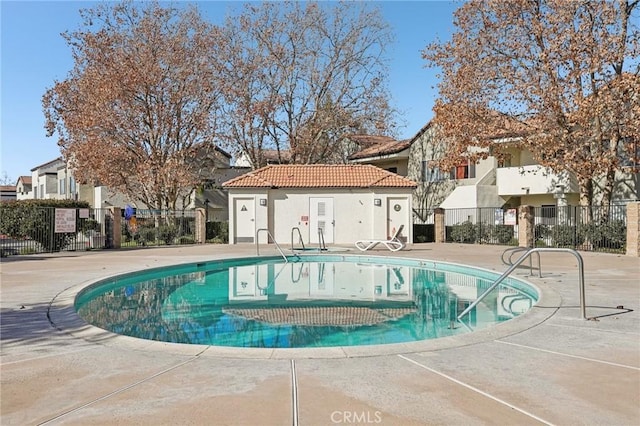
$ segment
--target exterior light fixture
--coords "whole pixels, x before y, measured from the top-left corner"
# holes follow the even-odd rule
[[[374,205],[377,206],[381,206],[382,204],[381,199],[377,198],[375,199],[374,200]]]
[[[267,200],[265,199],[260,199],[259,202],[260,206],[266,206],[267,204]]]

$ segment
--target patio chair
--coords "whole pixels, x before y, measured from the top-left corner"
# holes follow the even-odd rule
[[[381,244],[391,251],[399,251],[405,247],[405,243],[398,238],[401,233],[403,229],[404,225],[401,225],[397,230],[395,234],[389,239],[385,240],[360,240],[355,242],[355,246],[362,251],[366,251],[372,249],[378,245]]]

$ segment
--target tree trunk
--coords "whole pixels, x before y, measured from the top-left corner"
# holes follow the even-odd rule
[[[593,182],[591,178],[580,177],[578,181],[580,189],[580,206],[589,206],[593,204]]]

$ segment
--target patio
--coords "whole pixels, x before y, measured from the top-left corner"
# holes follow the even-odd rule
[[[288,350],[225,348],[167,344],[117,336],[79,323],[74,313],[59,308],[73,289],[107,276],[150,267],[234,257],[255,255],[254,244],[185,246],[112,251],[69,252],[50,255],[19,256],[2,259],[1,336],[1,425],[62,424],[172,424],[261,425],[379,424],[383,425],[578,424],[639,425],[640,421],[640,258],[621,255],[584,253],[587,321],[580,318],[577,265],[573,256],[555,253],[542,253],[542,278],[525,278],[543,290],[542,300],[530,313],[488,330],[414,345]],[[410,249],[392,253],[383,248],[367,254],[438,260],[472,265],[503,272],[506,268],[499,259],[505,247],[450,244],[415,244]],[[273,246],[262,246],[261,254],[275,254]],[[515,275],[523,277],[529,270],[520,268]]]

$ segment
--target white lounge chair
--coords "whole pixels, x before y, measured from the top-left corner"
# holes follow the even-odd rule
[[[401,225],[396,232],[390,239],[386,240],[360,240],[355,242],[355,246],[362,251],[366,251],[372,249],[378,245],[382,244],[391,251],[399,251],[405,247],[405,243],[398,238],[401,233],[403,229],[404,225]]]

